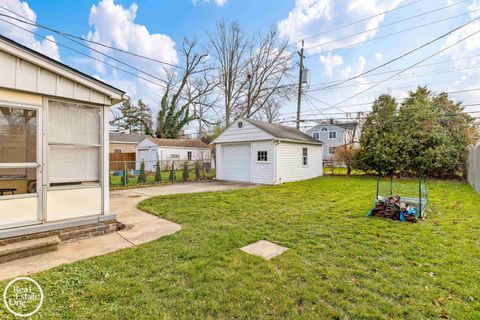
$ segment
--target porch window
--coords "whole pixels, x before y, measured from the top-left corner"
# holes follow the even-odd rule
[[[101,112],[100,108],[81,105],[57,101],[49,101],[48,118],[48,142],[49,152],[48,156],[49,174],[49,182],[51,186],[68,185],[96,184],[100,182],[101,146]]]
[[[4,106],[0,105],[0,197],[14,195],[18,195],[37,192],[36,188],[37,170],[38,165],[37,160],[37,130],[38,122],[36,110],[17,107]]]

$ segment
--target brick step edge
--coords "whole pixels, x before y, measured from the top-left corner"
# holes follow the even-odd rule
[[[57,250],[60,239],[56,236],[49,236],[51,237],[40,238],[22,241],[8,244],[0,247],[0,263],[11,261],[17,259],[35,255],[53,251]]]

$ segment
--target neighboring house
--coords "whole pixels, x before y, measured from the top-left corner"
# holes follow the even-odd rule
[[[322,142],[317,140],[306,134],[293,128],[257,121],[252,119],[240,118],[229,127],[212,142],[216,147],[216,158],[217,180],[239,181],[263,184],[275,184],[312,178],[323,175]]]
[[[113,171],[127,169],[131,170],[135,169],[136,157],[136,148],[137,144],[145,139],[146,135],[138,135],[119,133],[109,133],[110,141],[109,150],[110,170]]]
[[[42,236],[49,231],[75,227],[77,236],[82,233],[82,228],[95,228],[109,222],[116,225],[115,216],[110,214],[109,207],[108,133],[109,129],[109,107],[125,99],[124,92],[0,35],[0,221],[0,239],[42,232]]]
[[[136,145],[145,139],[146,135],[140,135],[120,133],[110,133],[109,135],[110,139],[109,152],[111,154],[132,153],[136,153]]]
[[[146,171],[154,171],[155,169],[157,160],[160,160],[162,166],[166,166],[172,161],[178,162],[202,160],[210,164],[211,156],[211,151],[208,145],[207,145],[200,140],[170,139],[164,139],[147,137],[136,146],[137,169],[139,169],[140,163],[143,159]]]
[[[311,129],[307,130],[307,134],[318,140],[323,141],[324,151],[324,159],[330,160],[333,154],[334,149],[343,145],[348,144],[354,142],[354,143],[358,142],[357,122],[339,123],[328,123],[320,123]]]

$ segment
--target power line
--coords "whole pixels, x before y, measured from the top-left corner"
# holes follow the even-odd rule
[[[124,62],[123,61],[105,53],[82,43],[82,42],[67,37],[69,40],[80,45],[89,49],[116,62],[133,69],[141,73],[159,81],[163,81],[164,80],[151,73],[142,70],[136,67]],[[19,19],[0,13],[0,16],[9,17],[7,18],[12,18],[21,22],[28,23]],[[12,23],[6,21],[2,19],[2,21],[4,21],[18,27],[18,26]],[[29,30],[27,29],[23,29],[27,31]]]
[[[399,78],[389,79],[389,81],[401,81],[401,80],[417,78],[440,74],[447,73],[462,71],[476,69],[480,66],[480,64],[476,65],[472,65],[468,67],[456,68],[440,70],[434,72],[421,74],[416,74]],[[365,82],[347,85],[334,87],[325,89],[321,88],[308,89],[307,92],[312,92],[328,90],[336,89],[340,88],[355,87],[357,86],[373,84],[386,81],[382,80],[380,81],[375,81]],[[392,73],[403,69],[399,69],[395,71],[385,72],[388,73]],[[402,89],[400,88],[391,88],[394,89]]]
[[[443,64],[451,62],[460,61],[480,57],[480,55],[470,55],[472,56],[461,57],[463,58],[448,59],[432,63],[425,64],[421,64],[410,69],[415,69],[422,68],[435,65]],[[321,91],[320,89],[316,88],[310,90],[310,88],[325,85],[339,83],[344,80],[330,80],[332,81],[327,81],[309,84],[309,89],[306,89],[306,91]],[[362,75],[363,78],[386,74],[396,72],[402,69],[394,69],[390,70]],[[472,68],[472,69],[477,67],[472,66],[461,69],[455,68],[449,70],[455,71],[466,70]],[[288,84],[284,84],[279,87],[297,86],[299,83],[292,83]],[[347,87],[346,85],[342,87]],[[404,79],[406,78],[401,78]]]
[[[450,95],[453,94],[472,92],[476,91],[480,91],[480,87],[469,89],[450,91],[440,91],[441,93],[445,93]],[[376,101],[370,101],[368,102],[360,103],[345,105],[338,106],[338,108],[345,108],[359,106],[371,105]],[[319,110],[323,115],[342,115],[348,113],[365,112],[367,111],[347,111],[332,113],[323,113]],[[407,98],[395,98],[396,101],[402,101],[406,99]],[[294,112],[291,112],[287,113],[283,113],[283,115],[292,114],[296,113]],[[310,98],[314,98],[313,96],[309,95],[308,97]],[[318,111],[318,106],[314,106]],[[463,105],[462,103],[462,106],[470,106],[468,105]],[[302,114],[304,116],[308,114]]]
[[[426,58],[422,59],[418,62],[415,63],[408,67],[407,67],[391,76],[384,79],[384,81],[373,85],[345,99],[333,105],[333,107],[334,107],[359,95],[379,85],[384,82],[389,80],[417,65],[441,53],[466,40],[479,33],[480,33],[480,30],[471,34],[440,50],[431,55],[427,56]],[[470,22],[478,20],[479,18],[475,19],[470,21]]]
[[[314,34],[302,39],[292,42],[289,43],[288,46],[291,46],[302,41],[302,40],[306,40],[325,34],[330,33],[334,31],[340,30],[347,27],[354,25],[361,22],[367,21],[376,17],[407,7],[418,3],[424,0],[418,0],[407,4],[388,10],[382,12],[368,17],[364,18],[336,27],[329,29],[319,33]],[[468,0],[465,0],[461,2],[464,2]]]
[[[38,23],[5,7],[0,4],[0,8],[1,8],[22,18],[26,20],[23,20],[7,15],[0,13],[1,16],[7,17],[18,21],[27,24],[45,29],[63,36],[71,40],[71,38],[77,39],[83,41],[104,47],[110,49],[134,56],[140,58],[148,60],[173,67],[177,68],[184,69],[184,68],[174,64],[157,59],[149,57],[136,53],[115,47],[104,44],[99,42],[81,37],[52,28]]]
[[[435,42],[440,40],[457,31],[478,20],[478,18],[472,20],[441,35],[415,48],[388,61],[368,70],[349,78],[323,88],[335,87],[339,85],[353,80],[361,77],[372,72],[401,59]]]
[[[450,7],[455,6],[467,1],[468,0],[464,0],[456,3],[445,6],[419,14],[389,23],[373,28],[369,29],[349,35],[339,38],[311,46],[305,50],[308,50],[343,40],[363,34],[379,30],[383,28],[387,27],[404,22],[410,20],[414,19],[436,12],[446,9]],[[445,21],[443,19],[431,22],[432,23],[436,23]],[[454,16],[447,19],[452,19],[456,17],[464,15],[465,14]],[[471,13],[469,10],[466,14]],[[423,27],[422,25],[418,27]]]
[[[460,58],[444,60],[432,63],[418,65],[410,69],[415,69],[422,68],[435,65],[443,64],[456,61],[460,61],[469,59],[474,58],[480,57],[480,55],[471,55],[473,56],[468,56]],[[396,72],[402,69],[392,69],[394,70],[390,70],[381,72],[367,74],[361,77],[370,77],[378,75],[386,74]],[[330,84],[334,84],[343,80],[332,80],[330,81],[320,82],[318,83],[310,84],[310,87]]]
[[[326,54],[343,49],[350,48],[357,46],[357,45],[386,38],[406,32],[422,28],[450,20],[463,16],[468,15],[475,12],[480,11],[480,9],[475,9],[477,10],[468,11],[464,13],[449,17],[431,22],[421,25],[412,27],[384,35],[377,37],[368,39],[361,41],[348,45],[317,53],[306,56],[308,58],[324,54]],[[312,47],[305,49],[308,50],[314,47]],[[336,40],[330,41],[335,42]]]
[[[49,38],[37,33],[22,27],[13,23],[9,21],[7,21],[0,17],[0,21],[7,23],[25,31],[35,35],[45,40],[60,46],[77,53],[99,62],[116,69],[131,75],[148,82],[162,87],[163,89],[166,85],[151,80],[129,71],[109,63],[91,56],[85,53],[53,40],[49,39]]]

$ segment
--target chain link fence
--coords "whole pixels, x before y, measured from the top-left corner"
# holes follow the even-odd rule
[[[474,145],[469,146],[469,152],[467,178],[469,182],[476,191],[480,193],[480,144],[479,142],[476,146],[472,146]]]
[[[137,161],[110,161],[110,188],[116,188],[135,187],[135,186],[184,182],[206,180],[215,178],[215,172],[213,160],[207,159],[201,160],[192,160],[188,161],[180,160]]]

